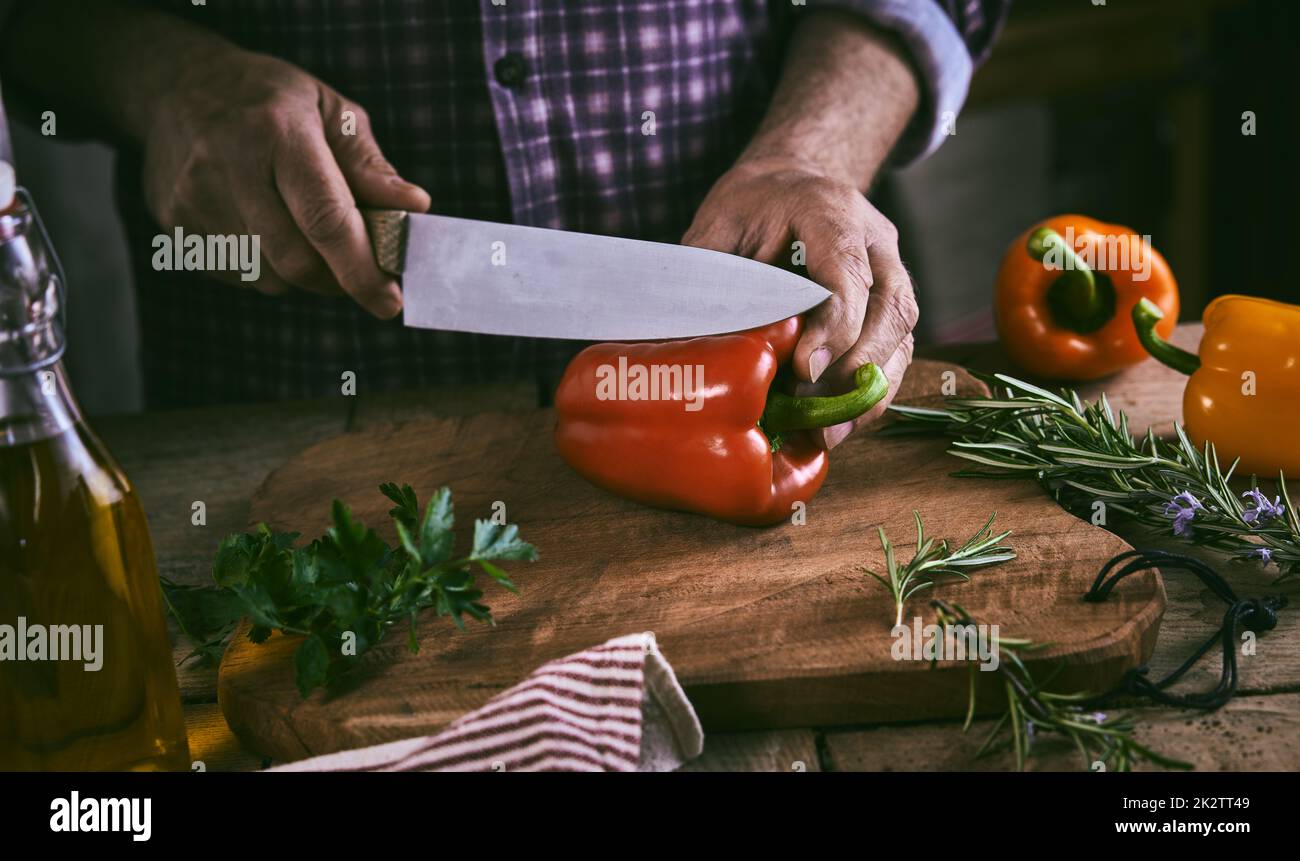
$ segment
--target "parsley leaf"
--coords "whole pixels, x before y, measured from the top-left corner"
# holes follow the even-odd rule
[[[194,657],[211,664],[218,664],[227,639],[243,614],[234,595],[228,592],[178,584],[165,577],[161,579],[167,609],[175,619],[182,634],[195,648],[181,660],[182,664]]]
[[[379,490],[396,504],[390,511],[399,541],[391,548],[371,529],[353,519],[350,509],[338,499],[331,504],[331,526],[326,534],[301,547],[294,547],[300,534],[273,532],[263,523],[251,533],[230,535],[221,542],[213,562],[213,587],[188,587],[163,579],[164,597],[184,636],[196,645],[193,654],[218,662],[224,641],[240,618],[247,616],[252,623],[249,639],[260,644],[275,630],[304,636],[294,656],[297,686],[304,698],[316,688],[329,685],[358,662],[360,656],[382,640],[389,628],[405,620],[409,626],[407,644],[412,653],[418,651],[416,628],[420,612],[431,607],[464,630],[464,616],[492,624],[491,614],[476,583],[476,568],[504,588],[517,593],[517,587],[495,562],[536,560],[536,548],[519,538],[516,526],[489,520],[476,520],[471,551],[464,557],[455,556],[454,515],[450,489],[444,487],[435,492],[421,516],[417,496],[409,485],[383,484]]]

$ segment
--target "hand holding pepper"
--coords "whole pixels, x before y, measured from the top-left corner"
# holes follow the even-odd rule
[[[808,276],[831,292],[831,297],[806,315],[806,326],[789,360],[801,395],[831,395],[852,388],[857,368],[868,361],[879,366],[890,380],[898,382],[911,361],[918,308],[910,278],[900,256],[897,228],[863,195],[895,147],[921,101],[921,88],[903,46],[888,31],[875,28],[863,16],[833,8],[808,9],[799,19],[789,39],[780,82],[762,123],[734,166],[719,178],[700,207],[682,243],[783,265],[792,261],[792,242],[802,242]],[[828,450],[884,411],[889,395],[866,415],[807,434],[815,442]]]

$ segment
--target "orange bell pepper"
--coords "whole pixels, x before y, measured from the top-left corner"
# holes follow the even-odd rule
[[[1178,317],[1179,301],[1176,281],[1162,256],[1128,228],[1077,215],[1063,215],[1046,220],[1018,237],[1006,251],[997,279],[995,309],[998,332],[1008,356],[1020,366],[1039,377],[1056,380],[1089,380],[1103,377],[1147,358],[1126,313],[1140,298],[1150,299],[1167,317],[1158,327],[1165,338],[1171,333]]]
[[[855,373],[855,388],[846,394],[824,397],[793,397],[773,387],[779,368],[790,360],[801,329],[802,319],[795,317],[766,327],[739,333],[662,342],[596,344],[577,354],[564,373],[554,398],[557,420],[554,438],[561,457],[589,481],[616,494],[652,506],[696,512],[740,525],[765,526],[790,518],[795,502],[807,503],[818,491],[828,470],[827,453],[801,431],[846,422],[866,412],[886,395],[889,382],[874,364],[864,364]]]
[[[1183,420],[1186,431],[1199,446],[1212,441],[1224,464],[1239,458],[1238,471],[1267,477],[1282,472],[1293,479],[1300,476],[1300,331],[1300,306],[1254,297],[1226,294],[1209,303],[1203,315],[1205,330],[1197,356],[1166,342],[1158,333],[1163,310],[1143,299],[1131,310],[1134,327],[1145,348],[1159,361],[1190,376],[1183,398]]]

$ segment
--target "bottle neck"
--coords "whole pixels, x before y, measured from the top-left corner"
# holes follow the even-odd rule
[[[0,448],[31,443],[61,435],[81,421],[80,410],[72,394],[62,362],[56,362],[52,365],[22,374],[0,375]]]
[[[62,286],[58,266],[38,219],[25,196],[0,215],[0,445],[14,445],[46,438],[64,432],[81,419],[60,360],[65,344],[61,315]]]
[[[61,354],[65,343],[60,314],[62,289],[57,267],[51,265],[53,255],[33,211],[20,201],[0,216],[0,374],[22,373],[53,364]]]

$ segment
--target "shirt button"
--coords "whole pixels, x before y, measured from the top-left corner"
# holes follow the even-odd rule
[[[527,67],[524,59],[519,53],[510,52],[498,59],[494,65],[494,73],[498,83],[505,87],[516,88],[522,84],[527,74]]]

